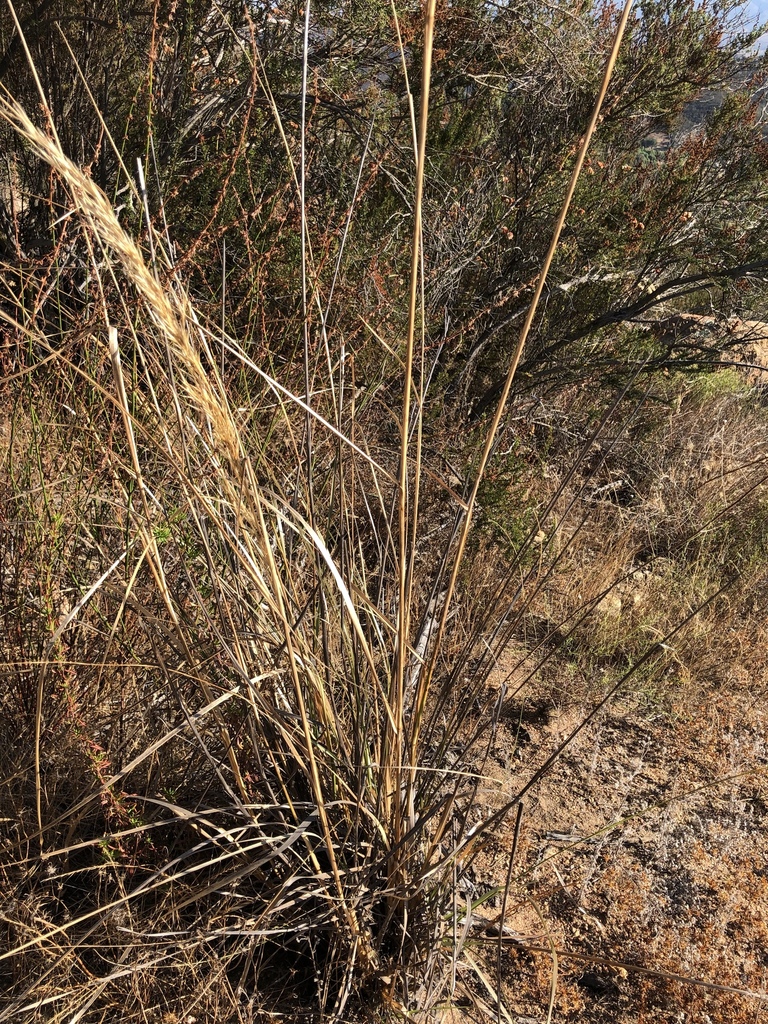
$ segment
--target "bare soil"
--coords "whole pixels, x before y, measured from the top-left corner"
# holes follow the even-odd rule
[[[768,678],[762,656],[751,672],[736,658],[726,679],[699,690],[694,704],[684,692],[665,712],[655,714],[630,694],[605,708],[576,734],[553,766],[525,798],[519,846],[502,928],[499,894],[478,907],[468,949],[477,969],[465,965],[447,1020],[497,1018],[521,1024],[546,1021],[552,983],[556,985],[552,1020],[601,1024],[630,1022],[736,1024],[768,1019],[768,802],[765,692]],[[545,760],[588,717],[590,706],[538,699],[510,701],[485,772],[494,776],[496,792],[488,786],[487,814],[515,794]],[[512,814],[478,862],[466,894],[475,900],[504,882],[513,834]],[[497,1005],[500,930],[502,1011]],[[503,663],[496,672],[497,684],[508,674]]]

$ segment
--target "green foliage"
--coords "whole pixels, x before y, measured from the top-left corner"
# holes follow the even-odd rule
[[[533,556],[530,544],[531,536],[537,532],[535,510],[526,497],[526,488],[530,492],[528,467],[525,460],[513,450],[494,459],[485,476],[480,490],[479,501],[481,509],[479,528],[508,559],[525,566]]]
[[[297,311],[299,224],[294,175],[299,149],[302,21],[298,10],[253,9],[247,19],[234,3],[220,12],[201,4],[123,6],[76,15],[60,0],[35,21],[22,3],[18,17],[30,28],[30,48],[68,151],[115,196],[126,182],[57,28],[62,27],[132,176],[137,156],[144,161],[151,211],[173,222],[182,265],[188,253],[197,297],[241,335],[261,322],[271,350],[292,353],[278,333]],[[544,319],[536,326],[519,378],[526,387],[555,387],[580,375],[583,362],[623,322],[663,318],[671,304],[695,309],[714,302],[721,314],[763,315],[761,270],[768,228],[765,191],[768,157],[758,114],[764,60],[748,53],[755,33],[741,31],[742,7],[667,0],[645,4],[632,19],[597,135],[554,266]],[[426,328],[435,341],[449,329],[440,358],[446,395],[483,411],[492,402],[543,256],[567,172],[595,94],[616,14],[610,5],[546,8],[526,2],[498,10],[468,1],[442,9],[437,18],[425,206]],[[348,11],[322,5],[312,9],[306,139],[308,206],[318,287],[328,290],[365,153],[334,323],[339,332],[356,332],[361,325],[349,309],[393,334],[402,329],[392,311],[407,264],[408,230],[402,203],[413,168],[411,119],[391,12],[365,2]],[[38,180],[30,190],[43,200],[4,228],[24,252],[39,253],[41,224],[55,220],[67,203]],[[33,97],[33,85],[5,14],[6,83],[16,95]],[[416,9],[398,12],[412,89],[419,81],[419,15]],[[656,353],[648,368],[697,363],[689,346]],[[601,370],[617,378],[628,355],[619,344]],[[38,173],[11,142],[17,174]],[[708,112],[690,115],[703,92],[710,98]],[[142,210],[135,209],[132,231],[142,231]]]

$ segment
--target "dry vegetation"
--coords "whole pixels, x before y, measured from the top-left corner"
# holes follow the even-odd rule
[[[369,284],[380,320],[332,319],[333,290],[352,303],[343,260],[366,181],[364,149],[353,197],[338,231],[312,238],[311,166],[268,86],[253,24],[239,40],[290,169],[290,183],[265,216],[278,233],[265,254],[248,248],[235,272],[263,289],[280,246],[294,247],[296,301],[287,311],[237,295],[238,335],[207,295],[205,258],[219,208],[185,251],[124,166],[119,204],[57,135],[56,118],[1,95],[0,116],[48,181],[53,244],[35,259],[3,264],[0,418],[0,1020],[181,1023],[409,1019],[747,1024],[768,1011],[765,691],[768,684],[768,412],[757,351],[715,371],[680,355],[662,363],[642,348],[658,325],[643,320],[638,339],[619,324],[594,360],[553,380],[552,346],[544,346],[542,379],[512,388],[535,316],[554,317],[555,298],[537,307],[559,247],[574,251],[567,218],[592,130],[572,144],[549,229],[550,249],[526,291],[514,343],[490,372],[490,333],[473,348],[488,414],[472,410],[465,371],[451,378],[432,335],[420,213],[430,108],[424,86],[407,219],[411,241],[382,277],[371,262]],[[718,355],[738,333],[724,315],[713,318],[703,348]],[[471,324],[511,309],[511,291],[472,313]],[[303,100],[294,112],[301,129],[329,100],[318,88],[312,113]],[[601,26],[620,46],[623,30],[615,11]],[[301,97],[308,95],[308,7]],[[402,272],[401,307],[385,291]],[[15,195],[17,221],[35,197]],[[421,45],[431,50],[431,4]],[[243,127],[230,170],[246,147]]]
[[[594,499],[594,482],[581,491],[580,502],[589,508],[583,531],[571,531],[566,561],[525,608],[522,627],[498,659],[488,683],[504,705],[487,768],[486,806],[493,809],[510,789],[531,778],[569,741],[527,794],[517,855],[518,881],[506,900],[502,973],[505,1004],[513,1020],[540,1020],[552,980],[554,948],[557,1019],[587,1021],[645,1020],[742,1021],[760,1019],[762,1003],[746,993],[764,986],[766,750],[764,700],[767,675],[765,615],[765,487],[766,415],[758,393],[729,377],[703,387],[673,383],[681,402],[645,421],[647,433],[618,443],[594,480],[632,474],[632,500]],[[502,895],[493,889],[501,883],[512,839],[512,824],[487,844],[472,873],[469,890],[475,900],[489,894],[480,911],[490,978],[495,978]],[[466,970],[462,995],[494,1003],[476,976]],[[660,636],[665,643],[645,665],[642,657]],[[714,600],[686,623],[691,610],[724,587]],[[609,705],[601,705],[606,691],[615,693]]]

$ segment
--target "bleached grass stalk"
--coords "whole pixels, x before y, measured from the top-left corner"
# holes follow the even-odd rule
[[[452,566],[447,592],[430,656],[425,669],[421,674],[414,704],[414,721],[411,737],[411,762],[416,760],[423,715],[442,642],[453,596],[472,524],[473,514],[478,494],[495,442],[497,433],[518,367],[547,279],[593,134],[597,126],[619,52],[634,0],[626,0],[606,64],[601,85],[588,126],[579,148],[566,192],[539,278],[507,374],[486,439],[465,513]]]
[[[238,433],[221,395],[217,395],[191,341],[190,334],[181,320],[184,311],[175,309],[166,292],[148,268],[135,242],[121,227],[107,199],[92,179],[64,154],[60,146],[33,123],[23,109],[15,100],[0,96],[0,116],[23,137],[38,157],[51,166],[69,187],[78,211],[90,226],[94,236],[115,255],[126,275],[141,296],[148,312],[158,328],[171,344],[174,354],[186,372],[185,393],[210,423],[218,444],[222,446],[232,464],[237,464],[242,455]]]
[[[403,800],[401,773],[405,749],[404,720],[405,675],[408,656],[407,652],[410,629],[410,589],[409,569],[412,564],[412,545],[416,542],[410,527],[418,518],[415,496],[409,501],[409,457],[415,340],[422,250],[422,207],[429,109],[429,103],[436,0],[428,0],[425,11],[421,100],[416,168],[409,295],[408,331],[406,341],[402,408],[400,426],[400,447],[398,493],[398,643],[392,676],[393,688],[390,702],[395,710],[397,732],[387,744],[387,761],[392,763],[392,775],[385,782],[398,806],[394,810],[394,839],[399,844],[403,831]],[[413,468],[415,477],[419,478],[420,466],[417,461]],[[410,814],[411,827],[416,823]]]

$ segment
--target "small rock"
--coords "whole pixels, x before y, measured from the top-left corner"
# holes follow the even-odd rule
[[[609,592],[600,600],[595,609],[598,614],[606,618],[616,618],[621,614],[622,606],[622,602],[618,595],[613,592]]]

